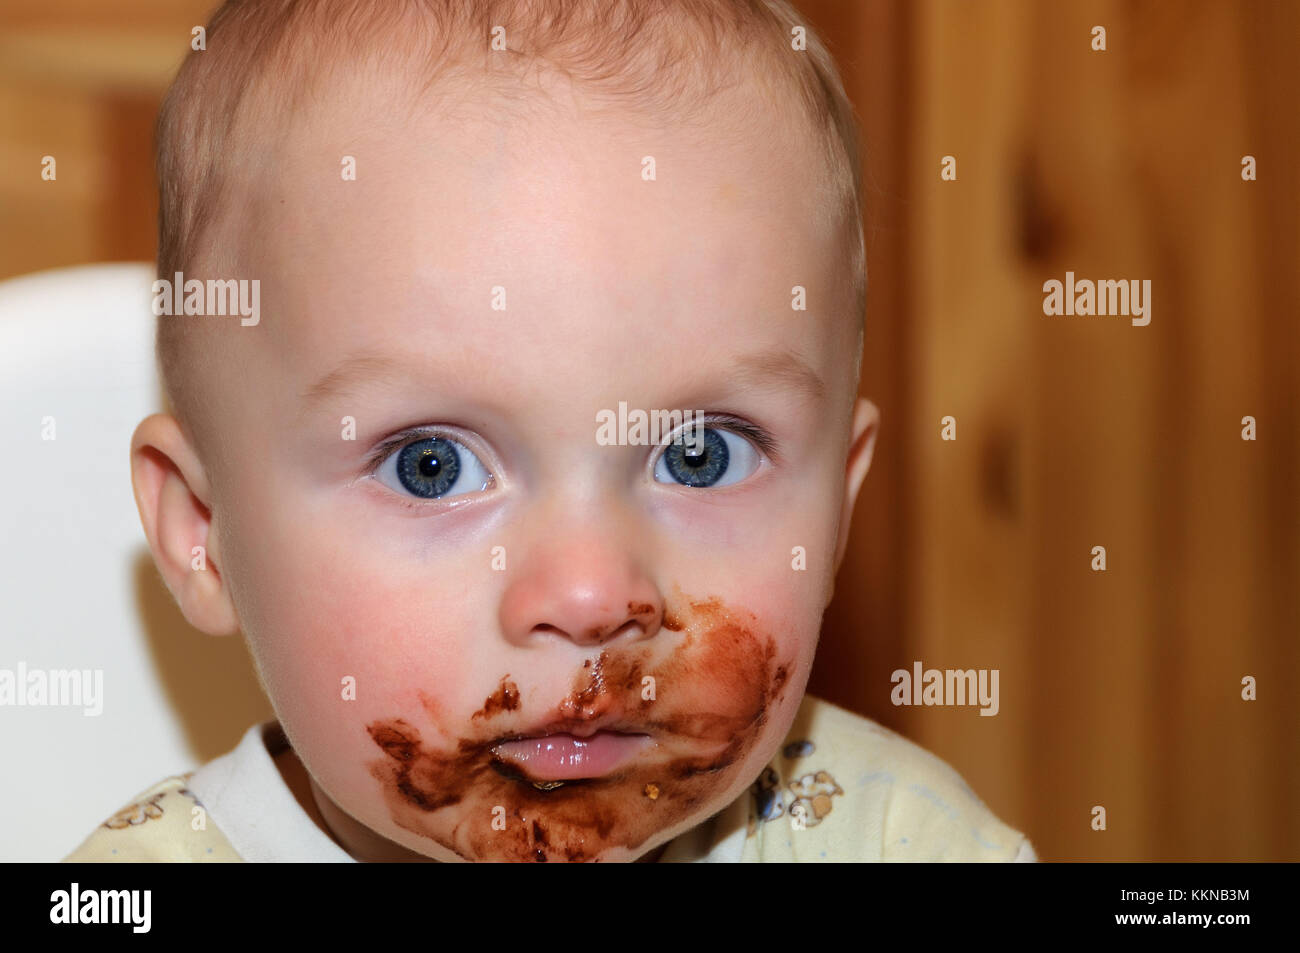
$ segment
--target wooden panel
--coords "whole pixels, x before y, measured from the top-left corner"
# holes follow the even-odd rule
[[[916,211],[909,272],[916,295],[915,429],[922,504],[911,527],[923,544],[910,570],[916,587],[906,635],[935,667],[1001,667],[1002,713],[992,720],[949,709],[913,711],[912,735],[957,765],[992,806],[1031,833],[1045,858],[1231,860],[1300,858],[1297,700],[1300,448],[1296,389],[1300,213],[1296,185],[1297,8],[1294,4],[936,3],[918,6],[917,37]],[[1069,270],[1081,277],[1152,280],[1152,324],[1138,329],[1123,318],[1044,316],[1042,283]],[[956,444],[937,441],[937,420],[948,412],[965,425]],[[938,156],[958,155],[958,182],[938,181]],[[1240,160],[1248,152],[1260,158],[1261,181],[1242,182]],[[1261,420],[1258,442],[1240,440],[1240,418],[1249,413]],[[1240,678],[1259,677],[1260,701],[1241,701]],[[1089,49],[1094,24],[1108,28],[1108,51]],[[1094,545],[1108,548],[1108,572],[1089,569]],[[1091,806],[1107,808],[1108,831],[1090,830]]]
[[[48,268],[102,261],[153,258],[156,239],[156,195],[152,168],[153,122],[166,86],[187,50],[192,26],[206,22],[210,2],[187,0],[138,0],[128,8],[80,0],[53,0],[39,4],[10,4],[0,7],[0,223],[0,278]],[[41,180],[41,160],[46,154],[56,158],[56,180]]]
[[[950,762],[999,816],[1039,840],[1029,808],[1030,713],[1025,703],[1037,674],[1027,632],[1026,576],[1031,570],[1026,524],[1030,503],[1023,485],[1029,416],[1033,411],[1026,309],[1015,307],[1021,277],[1015,263],[1014,208],[1005,200],[1010,182],[1007,165],[1022,109],[1024,64],[1030,50],[1029,24],[1018,7],[1003,3],[917,6],[916,110],[908,146],[913,220],[907,270],[914,317],[914,343],[907,369],[914,398],[905,424],[915,439],[916,452],[905,464],[917,489],[917,506],[907,531],[915,540],[908,563],[909,587],[904,650],[895,668],[998,670],[999,714],[981,717],[978,707],[913,707],[906,709],[905,733]],[[940,180],[943,156],[956,158],[957,181]],[[957,440],[941,441],[941,420],[956,418]]]

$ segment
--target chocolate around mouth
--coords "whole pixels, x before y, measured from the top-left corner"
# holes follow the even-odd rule
[[[745,760],[765,727],[770,707],[784,697],[793,661],[777,662],[775,641],[715,599],[691,602],[684,614],[665,613],[663,629],[683,633],[670,654],[651,663],[651,649],[602,652],[594,666],[578,672],[573,689],[558,705],[553,725],[601,723],[607,730],[644,732],[657,739],[664,754],[642,758],[602,777],[538,782],[491,750],[508,736],[462,739],[453,752],[425,746],[420,731],[402,717],[375,721],[367,729],[385,756],[370,763],[370,772],[380,783],[394,823],[469,860],[592,860],[613,846],[635,850],[655,834],[712,805],[713,799],[736,779],[733,768]],[[519,707],[519,692],[507,676],[470,721],[491,723]],[[642,696],[643,674],[655,678],[657,699]]]
[[[527,784],[540,791],[544,792],[554,790],[567,784],[581,784],[595,779],[584,778],[549,781],[541,781],[532,779],[508,761],[494,757],[491,762],[492,769],[504,777]]]

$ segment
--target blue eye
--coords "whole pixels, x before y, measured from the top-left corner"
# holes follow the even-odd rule
[[[462,444],[440,436],[427,436],[403,445],[384,458],[374,474],[380,482],[394,490],[425,499],[434,499],[480,491],[491,485],[492,478],[478,458]]]
[[[744,479],[757,469],[760,461],[758,453],[748,440],[731,431],[706,427],[698,431],[699,436],[689,429],[676,437],[667,445],[655,464],[654,475],[656,481],[700,488],[730,485]]]

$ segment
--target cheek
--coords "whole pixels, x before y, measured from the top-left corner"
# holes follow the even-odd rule
[[[747,501],[731,507],[693,508],[688,512],[661,513],[662,521],[677,520],[676,535],[665,540],[658,563],[671,578],[689,579],[695,591],[724,593],[728,605],[743,606],[766,623],[774,637],[791,645],[808,643],[808,663],[816,643],[833,575],[836,538],[841,502],[831,479],[813,479],[779,482],[764,494],[762,512],[752,512]]]
[[[425,570],[396,575],[387,559],[382,569],[359,563],[355,555],[323,545],[307,551],[277,552],[273,545],[261,550],[264,563],[252,625],[246,625],[250,646],[277,714],[299,756],[317,781],[333,793],[361,789],[365,776],[356,766],[374,748],[361,726],[394,706],[440,705],[451,711],[471,710],[483,701],[473,700],[467,686],[492,676],[491,659],[471,658],[464,650],[464,633],[480,630],[481,617],[466,596],[465,582]]]
[[[791,662],[789,674],[794,691],[787,699],[790,704],[778,710],[773,717],[792,721],[811,668],[821,630],[826,572],[814,569],[818,563],[825,564],[830,558],[810,548],[806,553],[791,553],[792,547],[802,544],[793,543],[756,552],[774,552],[773,557],[755,558],[753,553],[719,565],[702,566],[691,576],[704,591],[726,592],[725,605],[742,607],[762,622],[762,629],[772,641],[778,657]],[[754,673],[733,667],[727,669],[732,678],[752,678]],[[695,682],[698,690],[707,692],[708,678]]]

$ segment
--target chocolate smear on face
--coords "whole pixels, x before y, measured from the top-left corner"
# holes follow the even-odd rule
[[[500,712],[507,711],[514,711],[519,708],[520,698],[518,689],[514,682],[510,681],[508,675],[503,677],[497,691],[487,697],[482,708],[472,716],[473,719],[490,718]]]
[[[426,744],[418,727],[403,717],[378,720],[366,727],[382,755],[369,764],[371,774],[380,782],[394,823],[470,860],[588,861],[617,846],[633,851],[656,834],[705,809],[721,809],[714,799],[737,780],[736,773],[762,734],[772,706],[783,699],[794,661],[777,661],[775,639],[758,631],[751,618],[714,600],[692,601],[684,611],[666,611],[659,632],[649,639],[601,652],[593,664],[576,671],[571,690],[553,709],[523,712],[518,687],[506,677],[470,721],[474,733],[449,750]],[[557,787],[534,781],[491,749],[544,723],[554,731],[583,732],[597,719],[608,719],[607,730],[650,735],[648,748],[623,768],[598,778],[567,780]],[[459,734],[464,725],[437,724],[444,736]],[[643,677],[654,677],[654,693],[643,692]]]

